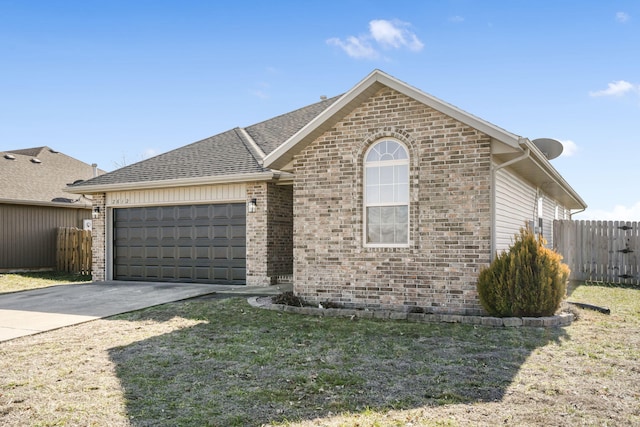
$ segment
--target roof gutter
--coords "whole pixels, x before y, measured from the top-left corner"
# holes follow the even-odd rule
[[[572,216],[583,212],[586,211],[587,208],[585,206],[585,208],[578,210],[575,212],[570,212],[569,216],[571,217],[568,219],[572,219],[574,217]]]
[[[525,145],[524,152],[521,156],[517,157],[506,162],[496,166],[492,166],[492,171],[494,172],[503,168],[519,162],[526,159],[530,157],[531,153],[531,151],[529,147]],[[526,144],[523,141],[522,144]]]
[[[192,178],[188,178],[173,180],[161,180],[151,181],[96,185],[83,185],[68,187],[63,190],[66,192],[76,194],[88,194],[103,193],[115,191],[148,189],[161,188],[170,188],[228,183],[235,182],[267,181],[285,179],[287,174],[280,171],[268,171],[266,172],[213,176]]]
[[[531,147],[536,156],[531,159],[537,165],[539,169],[543,171],[547,177],[560,186],[577,202],[586,209],[586,203],[581,198],[558,172],[553,167],[549,162],[541,151],[533,144],[529,141],[527,141],[527,146]]]

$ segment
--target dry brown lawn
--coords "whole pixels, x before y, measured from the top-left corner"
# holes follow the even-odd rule
[[[401,322],[308,317],[253,308],[243,298],[199,299],[170,304],[6,342],[0,344],[0,426],[248,426],[271,425],[302,426],[508,426],[640,425],[640,289],[580,285],[573,293],[572,300],[610,306],[612,315],[579,309],[580,319],[566,328],[494,328],[456,324],[420,324]]]
[[[21,291],[41,288],[58,285],[87,283],[91,283],[91,276],[85,276],[71,273],[53,272],[32,272],[30,273],[0,273],[0,294],[4,293]]]

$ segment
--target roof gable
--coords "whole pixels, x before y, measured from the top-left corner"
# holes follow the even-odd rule
[[[379,70],[374,71],[303,127],[283,144],[265,157],[265,166],[277,169],[283,168],[292,160],[294,155],[300,151],[320,135],[332,127],[360,104],[385,86],[416,100],[486,134],[492,138],[518,150],[520,137],[468,113],[454,106],[404,83]]]

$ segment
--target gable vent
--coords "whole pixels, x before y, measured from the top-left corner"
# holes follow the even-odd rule
[[[40,160],[37,158],[32,158],[31,161],[33,163],[38,164],[42,163],[41,160]]]
[[[16,159],[14,155],[8,154],[4,154],[4,158],[8,160],[14,160]]]

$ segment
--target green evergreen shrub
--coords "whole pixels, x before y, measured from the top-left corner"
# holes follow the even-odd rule
[[[537,237],[529,228],[520,230],[520,234],[515,236],[515,241],[509,250],[498,255],[491,265],[480,272],[478,283],[478,291],[481,304],[490,315],[500,317],[536,317],[553,315],[559,308],[562,300],[566,294],[566,287],[570,271],[567,265],[562,262],[562,256],[556,252],[545,247],[546,242],[541,236]]]

